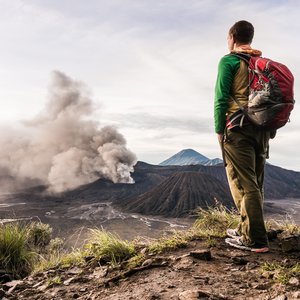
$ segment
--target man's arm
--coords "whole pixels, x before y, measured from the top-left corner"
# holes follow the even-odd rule
[[[229,55],[225,55],[219,62],[217,79],[215,89],[214,114],[215,127],[215,131],[217,134],[219,141],[222,141],[225,127],[226,123],[226,115],[228,108],[228,101],[233,81],[234,76],[240,64],[240,60],[237,57]]]
[[[222,133],[217,133],[217,137],[220,144],[224,141],[223,140],[224,134]]]

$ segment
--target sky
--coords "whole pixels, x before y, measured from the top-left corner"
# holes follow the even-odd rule
[[[205,0],[93,0],[86,1],[73,0],[0,0],[0,125],[2,129],[10,126],[14,127],[23,122],[31,119],[44,109],[48,99],[48,88],[51,71],[58,70],[77,80],[84,82],[90,90],[95,106],[94,119],[100,122],[101,126],[113,125],[125,136],[128,148],[136,154],[138,159],[156,165],[184,148],[191,148],[210,158],[222,157],[214,131],[213,112],[214,87],[219,59],[228,52],[226,39],[228,30],[236,21],[246,19],[256,27],[252,47],[262,50],[264,56],[286,64],[295,76],[295,94],[296,104],[291,116],[291,122],[278,131],[276,138],[270,142],[270,163],[284,168],[300,171],[300,122],[297,96],[300,92],[300,38],[300,1],[295,0],[237,1]]]

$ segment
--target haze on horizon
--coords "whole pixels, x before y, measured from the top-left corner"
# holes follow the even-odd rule
[[[228,28],[236,21],[246,19],[253,23],[256,31],[253,47],[263,51],[263,55],[286,64],[295,75],[295,93],[296,105],[291,117],[291,122],[279,131],[276,138],[271,142],[269,163],[289,169],[300,171],[300,159],[298,153],[300,146],[300,125],[298,101],[300,70],[300,41],[297,37],[300,29],[300,2],[295,0],[274,0],[243,2],[239,1],[203,0],[162,0],[153,2],[148,0],[91,0],[87,3],[79,0],[14,0],[8,1],[0,0],[1,7],[0,16],[2,25],[0,29],[1,46],[0,75],[0,127],[18,127],[18,121],[30,120],[42,110],[47,102],[47,87],[51,71],[58,69],[75,79],[84,82],[92,91],[92,98],[98,107],[89,118],[98,122],[100,126],[113,125],[126,138],[128,147],[142,161],[157,164],[183,149],[191,148],[210,158],[221,157],[213,126],[213,102],[215,81],[219,59],[227,52],[226,40]]]

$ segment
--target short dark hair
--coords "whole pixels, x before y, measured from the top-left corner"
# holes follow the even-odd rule
[[[250,44],[252,41],[254,34],[254,29],[253,25],[249,22],[244,20],[242,20],[237,22],[230,28],[229,33],[230,35],[231,33],[233,37],[236,42],[246,44]]]

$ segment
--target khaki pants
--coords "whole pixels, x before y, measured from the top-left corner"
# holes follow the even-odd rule
[[[264,197],[263,190],[264,170],[265,162],[268,152],[269,137],[269,132],[264,131],[257,128],[252,125],[247,125],[242,128],[237,127],[227,131],[225,135],[224,146],[225,159],[227,164],[226,171],[230,189],[236,206],[240,214],[241,219],[238,228],[239,233],[242,237],[244,243],[250,246],[255,244],[262,245],[267,245],[268,241],[264,222],[263,211],[263,203]]]

